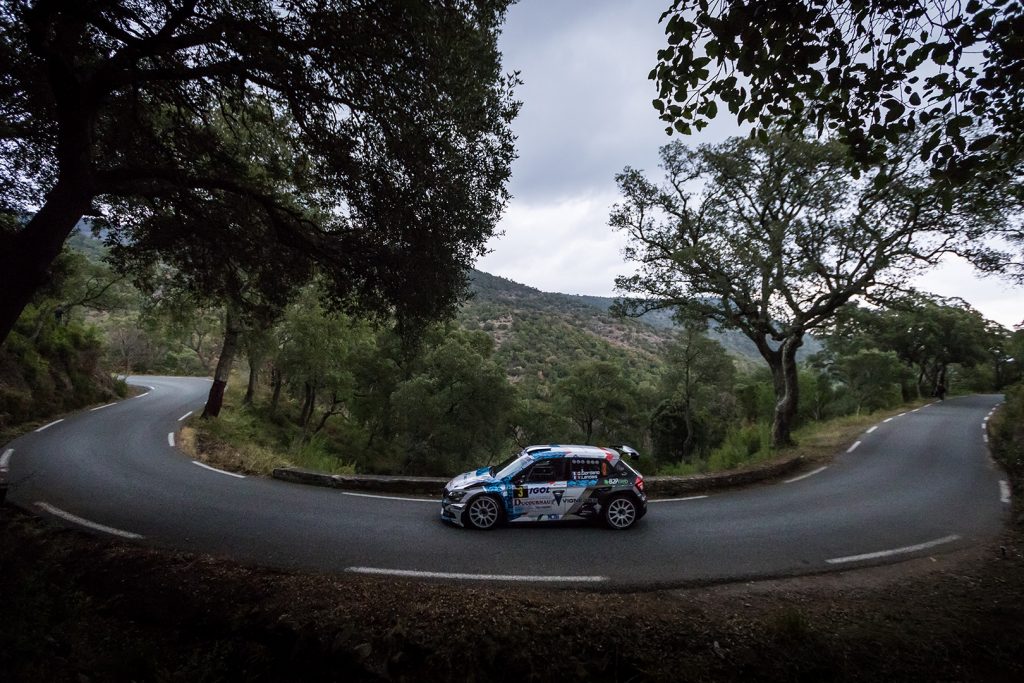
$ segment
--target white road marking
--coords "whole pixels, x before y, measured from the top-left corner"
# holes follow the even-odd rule
[[[63,418],[54,421],[39,428],[34,431],[40,432],[45,430],[65,420]]]
[[[984,443],[988,443],[988,438],[987,434],[983,434],[983,439]]]
[[[786,484],[793,483],[807,478],[817,474],[827,469],[827,466],[823,466],[819,468],[807,473],[785,481]]]
[[[73,523],[99,531],[126,538],[133,539],[139,539],[144,537],[139,534],[118,529],[87,520],[50,505],[44,502],[36,502],[35,506],[53,515]]]
[[[168,435],[167,439],[169,446],[173,448],[175,446],[175,442],[174,433],[172,433],[174,432],[168,433]]]
[[[865,433],[868,434],[869,434],[877,430],[878,426],[876,425],[875,425],[867,429]]]
[[[189,411],[178,419],[179,422],[183,421],[189,417],[193,414],[193,411]]]
[[[216,468],[210,466],[205,464],[198,461],[191,461],[196,465],[208,470],[221,474],[237,478],[246,478],[246,476],[239,474],[226,471]]]
[[[1000,498],[1002,503],[1009,503],[1011,496],[1011,490],[1009,484],[1006,480],[999,480],[1000,492]]]
[[[896,416],[897,417],[901,417],[906,415],[908,413],[904,412]]]
[[[679,498],[661,499],[652,499],[648,500],[648,503],[658,503],[675,502],[695,500],[700,499],[707,498],[709,495],[694,495],[696,496],[683,497]]]
[[[861,445],[861,441],[858,440],[849,447],[846,452],[849,453],[853,451]]]
[[[950,535],[945,537],[916,545],[858,555],[836,558],[825,560],[830,564],[839,564],[879,558],[915,552],[955,541],[959,539],[960,535]]]
[[[439,499],[429,499],[421,498],[401,497],[380,495],[341,491],[342,495],[371,498],[416,502],[436,504],[440,504]]]
[[[921,408],[916,408],[909,412],[915,413],[919,411],[920,409]]]
[[[894,419],[891,417],[884,420],[882,421],[885,423],[891,422]]]
[[[608,577],[600,576],[560,576],[526,575],[476,574],[461,573],[387,569],[367,567],[349,567],[345,570],[353,573],[409,577],[466,580],[493,581],[534,582],[593,583],[608,581]]]
[[[117,402],[114,402],[92,408],[90,411],[97,411],[117,404]]]
[[[141,398],[146,396],[151,392],[147,391],[135,397],[137,398]]]
[[[9,469],[9,465],[11,457],[13,454],[14,450],[9,448],[0,456],[0,471],[5,471]]]

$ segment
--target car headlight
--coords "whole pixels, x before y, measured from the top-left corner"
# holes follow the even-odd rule
[[[456,490],[454,491],[450,491],[447,496],[448,500],[453,502],[457,502],[463,499],[468,491],[462,490]]]

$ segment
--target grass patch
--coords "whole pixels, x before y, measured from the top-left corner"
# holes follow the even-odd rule
[[[926,404],[929,400],[921,399],[896,408],[857,415],[848,415],[821,422],[811,422],[793,431],[794,446],[776,449],[770,447],[771,434],[770,423],[759,423],[743,426],[730,432],[722,444],[711,452],[707,458],[688,463],[684,462],[666,464],[658,468],[658,475],[683,476],[733,470],[785,457],[800,456],[809,461],[819,460],[833,456],[836,452],[854,441],[856,437],[868,427],[886,418]]]
[[[328,450],[327,440],[321,434],[303,441],[301,431],[285,419],[267,415],[264,410],[241,405],[243,390],[229,386],[220,416],[216,419],[191,418],[180,434],[181,449],[194,458],[210,465],[230,471],[269,477],[276,467],[297,467],[335,474],[355,474],[355,467]]]

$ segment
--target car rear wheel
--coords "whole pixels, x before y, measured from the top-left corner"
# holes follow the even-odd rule
[[[489,495],[480,495],[473,499],[466,508],[465,518],[469,525],[475,529],[484,530],[492,529],[498,525],[502,518],[502,511],[499,502],[493,497]]]
[[[633,499],[625,495],[612,498],[608,501],[604,507],[603,513],[604,521],[609,528],[617,530],[624,530],[630,528],[637,520],[639,516],[637,506]]]

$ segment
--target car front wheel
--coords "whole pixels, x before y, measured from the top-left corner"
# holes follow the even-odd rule
[[[617,530],[624,530],[630,528],[639,518],[637,504],[629,496],[617,496],[608,501],[604,507],[603,513],[604,521],[609,528]]]
[[[488,495],[480,495],[473,499],[466,508],[465,519],[471,527],[481,530],[489,530],[497,526],[501,520],[502,511],[499,503],[495,498]]]

